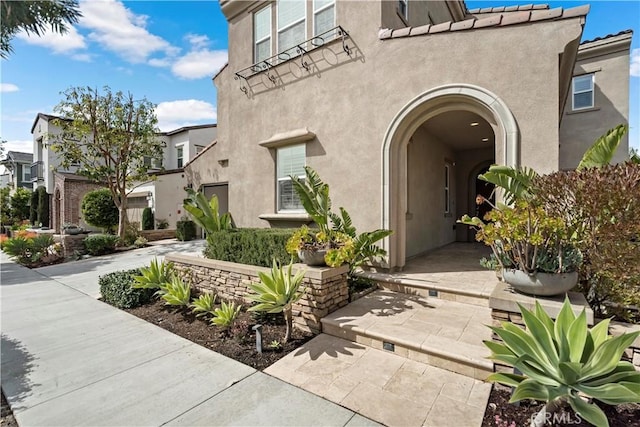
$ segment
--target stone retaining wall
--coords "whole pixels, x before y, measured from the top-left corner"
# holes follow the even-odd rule
[[[305,270],[303,285],[305,289],[305,294],[293,307],[293,318],[294,326],[302,330],[314,333],[320,333],[322,328],[321,318],[347,304],[349,296],[347,279],[348,271],[348,265],[337,268],[321,267],[312,267],[301,264],[294,264],[294,273],[299,269]],[[215,292],[220,298],[230,300],[237,299],[249,303],[248,294],[252,292],[249,287],[252,282],[259,283],[258,272],[270,272],[267,268],[175,254],[168,254],[164,259],[172,262],[177,270],[181,272],[184,277],[191,279],[193,286],[201,290],[209,290]]]
[[[82,234],[74,235],[58,234],[54,235],[54,241],[61,243],[63,248],[63,257],[66,258],[74,256],[77,253],[83,254],[86,252],[84,246],[83,241],[89,235],[83,233]]]

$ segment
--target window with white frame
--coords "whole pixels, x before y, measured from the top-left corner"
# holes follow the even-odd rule
[[[335,27],[335,0],[313,0],[313,35],[315,36],[330,30],[331,28]]]
[[[300,44],[306,40],[306,1],[294,0],[281,0],[277,2],[277,50],[280,52]]]
[[[184,150],[182,146],[178,147],[177,148],[177,168],[182,168],[184,163]]]
[[[398,0],[398,11],[401,16],[406,20],[408,19],[408,0]]]
[[[254,14],[254,62],[257,63],[262,61],[271,56],[271,8],[271,4],[270,6],[265,7]]]
[[[594,107],[594,74],[586,74],[584,75],[574,77],[572,81],[572,110],[580,110]]]
[[[292,175],[304,179],[305,175],[304,168],[306,164],[306,144],[299,144],[278,148],[276,153],[277,159],[277,208],[278,212],[296,211],[302,211],[303,207],[293,186],[290,176]]]
[[[22,165],[22,182],[31,182],[31,172],[30,167],[26,165]]]
[[[450,172],[451,166],[449,163],[445,163],[444,168],[444,213],[448,215],[451,211],[450,188],[451,185],[450,180]]]

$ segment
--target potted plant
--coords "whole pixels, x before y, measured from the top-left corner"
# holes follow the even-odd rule
[[[346,234],[332,230],[311,230],[308,226],[303,225],[291,236],[287,242],[286,247],[287,252],[292,255],[297,255],[300,260],[307,265],[312,266],[317,266],[328,265],[332,267],[337,267],[348,261],[352,258],[353,246],[353,240]]]
[[[459,222],[473,227],[477,230],[476,239],[491,247],[493,254],[493,258],[500,268],[503,280],[511,285],[517,290],[528,294],[544,296],[563,294],[576,285],[578,278],[577,270],[582,261],[582,255],[574,244],[573,233],[562,218],[551,216],[541,207],[524,200],[518,200],[512,207],[501,204],[494,207],[485,217],[486,223],[477,217],[471,218],[466,214]],[[491,203],[484,198],[482,202]]]
[[[83,233],[84,230],[80,227],[75,224],[67,223],[66,222],[63,226],[63,234],[72,235],[77,235]]]

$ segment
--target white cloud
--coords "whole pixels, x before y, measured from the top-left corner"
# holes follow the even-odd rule
[[[204,49],[192,51],[181,57],[172,65],[172,72],[177,76],[186,79],[196,79],[206,77],[211,77],[224,66],[228,59],[228,52],[225,50],[211,50]]]
[[[148,17],[144,15],[136,15],[124,6],[121,1],[113,0],[96,1],[84,0],[79,4],[83,15],[78,24],[90,30],[89,38],[101,44],[104,48],[113,52],[132,63],[141,63],[146,62],[149,56],[157,52],[162,52],[168,55],[174,55],[178,54],[178,49],[172,46],[164,39],[149,32],[146,28]]]
[[[160,67],[167,67],[171,65],[171,62],[169,58],[153,58],[148,61],[149,66]]]
[[[640,77],[640,48],[637,48],[632,50],[631,54],[630,75],[634,77]]]
[[[16,92],[19,91],[19,87],[17,85],[9,83],[0,83],[0,93],[12,92]]]
[[[69,53],[77,50],[86,48],[85,38],[79,33],[75,27],[70,26],[65,34],[56,33],[49,30],[46,31],[39,36],[32,33],[28,34],[24,32],[21,32],[16,35],[17,38],[21,39],[30,44],[49,48],[56,53]]]
[[[191,34],[186,34],[185,39],[192,45],[193,49],[203,49],[207,47],[210,43],[210,42],[209,38],[205,35]]]
[[[162,102],[158,104],[155,111],[158,119],[158,125],[161,131],[170,131],[180,127],[192,125],[204,122],[211,123],[215,123],[217,119],[217,113],[215,107],[210,103],[201,100],[189,99],[187,100],[179,100]]]
[[[33,140],[9,140],[4,144],[5,152],[10,151],[16,151],[20,152],[33,153]]]

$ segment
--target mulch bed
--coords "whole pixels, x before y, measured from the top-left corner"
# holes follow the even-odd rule
[[[311,339],[314,335],[293,329],[292,338],[288,343],[282,344],[286,328],[282,314],[276,315],[264,315],[258,316],[253,313],[242,311],[239,315],[234,327],[225,333],[205,319],[195,317],[188,309],[174,308],[165,305],[163,301],[157,300],[143,306],[125,310],[132,314],[195,343],[224,355],[259,370],[263,370],[292,351]],[[263,343],[263,351],[260,355],[256,350],[255,332],[251,328],[258,323],[262,325]],[[271,348],[270,344],[276,340],[280,344],[278,348]]]
[[[483,418],[482,427],[529,427],[532,415],[536,414],[544,405],[539,403],[527,401],[521,401],[520,406],[508,403],[511,395],[511,388],[499,385],[494,385]],[[606,405],[599,402],[597,404],[606,414],[610,427],[621,427],[640,426],[640,404],[626,404],[614,406]],[[568,406],[556,414],[555,422],[544,424],[550,426],[588,427],[592,426],[580,417]]]
[[[5,398],[3,391],[1,394],[0,423],[0,426],[5,427],[19,427],[14,417],[10,407],[8,403]]]

